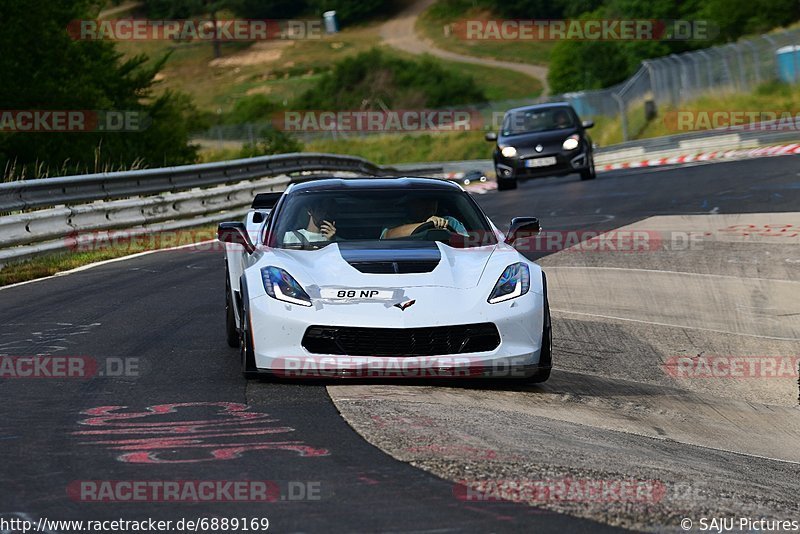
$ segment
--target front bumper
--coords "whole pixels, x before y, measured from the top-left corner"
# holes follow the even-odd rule
[[[293,378],[332,378],[343,377],[364,378],[377,377],[410,378],[529,377],[539,370],[543,325],[543,295],[531,291],[519,298],[496,304],[487,304],[485,297],[476,298],[475,291],[437,287],[417,287],[406,289],[407,296],[416,300],[414,305],[402,311],[390,303],[366,302],[347,304],[333,304],[316,301],[313,307],[303,307],[280,302],[266,295],[257,297],[250,301],[256,367],[261,372]],[[475,323],[493,323],[500,335],[500,344],[490,351],[412,356],[398,354],[374,356],[312,353],[303,346],[303,339],[309,327],[316,326],[407,329],[465,325]]]
[[[561,176],[573,173],[577,173],[587,169],[591,161],[589,151],[584,148],[579,150],[546,154],[537,154],[533,156],[508,158],[498,155],[495,160],[496,173],[498,178],[531,178],[549,176]],[[526,161],[545,157],[556,157],[556,164],[543,167],[527,167]]]

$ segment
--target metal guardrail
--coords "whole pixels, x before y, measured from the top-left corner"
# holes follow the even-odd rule
[[[441,167],[434,164],[413,164],[396,167],[380,166],[359,157],[313,153],[292,153],[220,162],[154,169],[18,181],[0,184],[0,211],[13,213],[0,218],[0,263],[25,259],[40,254],[67,250],[75,247],[76,242],[89,243],[95,239],[102,240],[104,231],[123,230],[130,236],[177,229],[242,217],[257,192],[281,191],[291,183],[315,179],[314,172],[350,173],[375,176],[426,174],[441,172]]]
[[[193,188],[217,185],[305,171],[322,171],[349,172],[377,176],[388,176],[404,173],[392,167],[382,167],[360,157],[313,153],[292,153],[286,154],[184,166],[19,181],[0,184],[0,212],[7,212],[80,202],[115,199],[146,194],[186,191]]]
[[[295,153],[290,154],[167,168],[32,180],[0,184],[0,212],[30,210],[0,218],[0,263],[73,248],[76,240],[92,241],[93,233],[122,229],[134,235],[182,228],[241,217],[257,192],[283,190],[290,183],[315,179],[313,175],[287,175],[307,171],[327,171],[377,176],[438,174],[444,171],[462,171],[492,166],[490,160],[405,164],[389,167],[376,165],[362,158],[329,154]],[[663,157],[707,150],[737,149],[800,140],[800,133],[793,131],[745,130],[710,130],[635,141],[597,149],[595,160],[597,165],[639,160],[643,157]]]

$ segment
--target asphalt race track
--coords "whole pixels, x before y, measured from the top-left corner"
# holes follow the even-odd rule
[[[553,312],[555,367],[551,380],[542,386],[513,384],[247,383],[239,375],[238,352],[224,343],[223,258],[219,250],[179,250],[154,253],[0,291],[0,356],[52,355],[96,376],[65,378],[0,378],[0,504],[0,519],[50,520],[268,518],[271,532],[592,532],[622,528],[680,532],[680,520],[721,513],[798,520],[800,475],[797,366],[793,376],[701,379],[676,375],[669,358],[700,355],[794,357],[800,356],[800,156],[788,156],[711,164],[609,172],[588,183],[572,177],[524,182],[517,191],[475,196],[496,223],[506,226],[513,215],[538,215],[545,230],[577,232],[626,228],[662,236],[658,247],[642,250],[533,250],[548,274]],[[460,480],[631,480],[649,486],[650,494],[631,499],[511,497],[514,502],[464,499]],[[222,492],[213,502],[158,502],[152,491],[116,503],[97,488],[120,487],[120,482],[206,481],[265,481],[272,502],[250,502]]]

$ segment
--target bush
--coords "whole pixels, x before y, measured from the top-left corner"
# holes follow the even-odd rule
[[[256,142],[252,144],[248,143],[243,146],[239,156],[243,158],[285,153],[298,152],[303,151],[303,146],[301,142],[293,137],[281,131],[269,126],[263,128],[258,132]]]
[[[280,106],[263,94],[258,94],[245,97],[237,101],[232,110],[224,116],[223,121],[226,124],[244,124],[256,122],[263,122],[271,120],[274,113],[280,109]]]
[[[447,69],[429,57],[417,61],[405,60],[376,49],[372,49],[341,61],[333,66],[332,71],[323,75],[314,87],[308,90],[295,100],[294,109],[324,109],[328,110],[351,109],[380,109],[380,104],[396,109],[407,108],[431,108],[481,102],[486,100],[485,94],[476,84],[473,78]]]

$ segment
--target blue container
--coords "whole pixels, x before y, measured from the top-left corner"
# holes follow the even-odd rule
[[[584,92],[576,92],[574,93],[567,93],[563,95],[565,100],[569,102],[581,119],[582,119],[586,116],[593,116],[597,114],[597,110],[590,104]]]
[[[780,48],[776,52],[776,60],[778,71],[778,76],[781,81],[790,83],[794,83],[800,80],[800,45],[791,45]]]
[[[339,31],[338,22],[336,15],[336,11],[327,11],[323,13],[323,16],[326,33],[331,34],[337,33]]]

